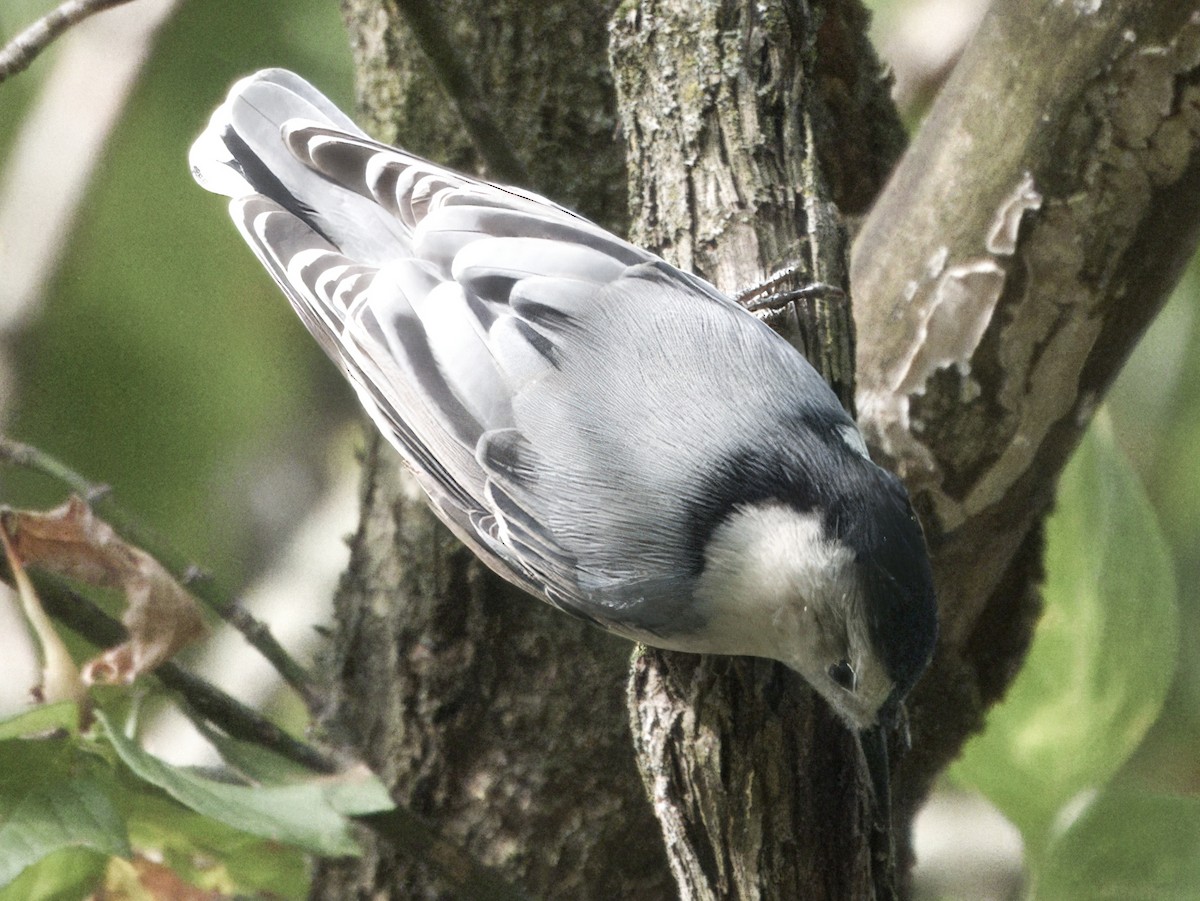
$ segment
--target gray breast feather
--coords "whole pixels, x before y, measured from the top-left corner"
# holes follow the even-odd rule
[[[665,635],[698,627],[689,594],[696,574],[681,562],[694,558],[687,525],[701,476],[737,442],[752,441],[755,430],[793,412],[797,396],[834,417],[841,413],[832,393],[790,347],[715,289],[537,195],[478,182],[369,139],[313,88],[291,73],[269,70],[238,83],[192,150],[192,167],[202,185],[234,197],[231,210],[241,232],[328,354],[345,370],[375,422],[411,465],[441,518],[498,573],[560,607],[620,630],[646,630]]]

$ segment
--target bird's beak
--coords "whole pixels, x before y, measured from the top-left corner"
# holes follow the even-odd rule
[[[888,751],[888,726],[881,722],[859,733],[860,744],[866,763],[874,801],[874,815],[870,830],[871,877],[876,901],[895,901],[898,897],[896,886],[894,843],[891,828],[890,771]]]
[[[891,822],[890,807],[890,767],[888,749],[888,727],[881,723],[859,732],[860,743],[867,766],[868,773],[875,804],[875,827],[890,831]]]
[[[874,814],[871,830],[872,879],[875,886],[875,896],[878,901],[897,898],[894,845],[892,836],[889,750],[888,741],[890,733],[901,730],[904,747],[908,746],[907,719],[903,705],[898,699],[890,699],[880,711],[876,724],[859,732],[860,745],[866,764],[874,801]]]
[[[859,735],[860,743],[867,767],[875,802],[875,826],[890,832],[891,822],[890,767],[888,740],[892,733],[899,733],[902,750],[909,749],[911,741],[908,730],[907,712],[901,700],[894,693],[879,710],[875,725],[862,730]]]

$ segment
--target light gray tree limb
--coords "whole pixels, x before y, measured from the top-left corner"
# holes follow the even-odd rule
[[[0,48],[0,82],[23,71],[56,39],[76,24],[95,13],[126,3],[131,0],[68,0],[34,22]]]
[[[1040,607],[1041,523],[1051,505],[1057,477],[1118,370],[1178,279],[1200,235],[1200,3],[1118,1],[1101,3],[997,0],[856,238],[851,274],[858,331],[859,411],[872,448],[905,476],[932,544],[942,615],[942,637],[934,669],[917,688],[912,707],[916,746],[900,773],[903,804],[913,806],[1015,675]]]

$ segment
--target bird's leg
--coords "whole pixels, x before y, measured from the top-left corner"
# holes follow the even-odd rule
[[[845,408],[853,411],[854,381],[853,323],[848,296],[841,287],[823,282],[812,282],[805,269],[790,267],[779,270],[762,282],[740,293],[737,303],[781,336],[807,359],[829,383]]]
[[[821,282],[804,282],[804,273],[798,267],[787,267],[777,271],[761,282],[743,291],[737,298],[737,302],[750,312],[766,310],[777,311],[796,301],[825,298],[844,299],[844,291],[839,287]]]

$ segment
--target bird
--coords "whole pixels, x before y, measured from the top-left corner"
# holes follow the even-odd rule
[[[930,662],[938,635],[937,600],[923,531],[900,479],[873,462],[857,425],[806,359],[748,310],[710,284],[536,193],[474,179],[372,139],[312,85],[289,70],[267,69],[237,81],[189,152],[191,171],[200,186],[227,197],[234,224],[324,351],[343,370],[370,418],[411,469],[438,518],[490,569],[536,598],[630,639],[673,651],[772,658],[800,674],[848,727],[865,735],[895,727],[903,701]]]

